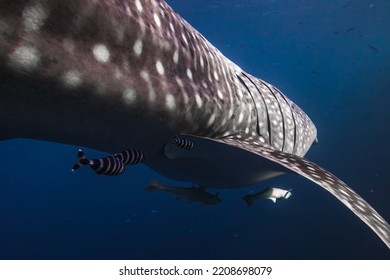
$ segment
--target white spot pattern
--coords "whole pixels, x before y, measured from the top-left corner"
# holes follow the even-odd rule
[[[173,111],[176,107],[175,99],[173,95],[169,94],[166,94],[166,106],[169,110]]]
[[[131,104],[135,102],[137,97],[136,92],[133,88],[129,87],[125,89],[123,93],[123,97],[126,102],[126,103]]]
[[[210,117],[207,124],[208,127],[212,125],[213,124],[214,124],[216,116],[214,113],[210,116]]]
[[[156,63],[156,67],[157,71],[160,75],[164,75],[164,68],[161,62],[158,60]]]
[[[154,20],[158,27],[161,28],[161,22],[159,17],[155,12],[153,16],[154,18]]]
[[[81,75],[79,71],[75,70],[71,70],[71,71],[66,72],[63,77],[63,80],[66,86],[71,87],[77,87],[81,85],[82,81]]]
[[[177,49],[174,53],[173,58],[173,62],[176,64],[178,64],[179,58],[179,52]]]
[[[203,102],[201,98],[197,92],[195,95],[195,100],[198,107],[201,108],[203,104]]]
[[[192,72],[188,67],[187,69],[187,75],[189,79],[190,77],[191,81],[193,79]]]
[[[40,60],[40,54],[36,48],[27,46],[23,46],[16,48],[12,54],[11,52],[10,58],[10,62],[12,66],[18,69],[30,71],[37,67]]]
[[[144,11],[143,10],[143,7],[139,0],[136,0],[135,2],[137,10],[140,12]]]
[[[134,44],[133,48],[134,52],[137,55],[135,56],[140,56],[142,53],[143,44],[141,40],[137,40]]]
[[[216,71],[214,71],[214,77],[218,82],[219,78],[219,77]]]
[[[44,23],[48,15],[47,12],[43,6],[39,3],[35,4],[37,5],[27,7],[23,12],[23,20],[25,28],[28,31],[38,31]]]
[[[98,62],[105,63],[106,63],[109,61],[110,57],[110,53],[108,49],[105,45],[101,44],[98,44],[94,46],[93,50],[93,54],[95,58]]]

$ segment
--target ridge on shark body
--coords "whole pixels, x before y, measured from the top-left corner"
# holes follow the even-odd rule
[[[143,163],[157,172],[172,179],[190,182],[206,187],[231,188],[249,186],[288,172],[293,172],[310,180],[332,194],[373,230],[378,237],[390,248],[390,226],[364,199],[334,175],[303,157],[317,138],[316,128],[308,116],[284,94],[274,86],[245,72],[224,56],[196,30],[161,0],[74,0],[70,1],[50,0],[0,1],[0,139],[30,138],[87,147],[113,154],[106,162],[126,165],[114,154],[136,147],[143,155]],[[104,174],[123,172],[110,167]],[[94,163],[82,161],[80,166],[87,163],[92,167]],[[186,141],[176,141],[176,136]]]

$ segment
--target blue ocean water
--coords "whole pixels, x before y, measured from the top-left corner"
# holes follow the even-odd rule
[[[150,178],[157,178],[168,185],[185,186],[162,176],[141,165],[128,168],[123,175],[115,177],[98,176],[86,167],[73,174],[70,170],[79,147],[22,139],[0,141],[0,259],[390,259],[390,251],[372,231],[331,195],[316,185],[296,175],[284,175],[254,187],[222,191],[220,195],[222,203],[215,206],[204,206],[177,201],[170,194],[144,192]],[[319,143],[311,148],[307,157],[335,174],[366,199],[386,220],[390,222],[390,190],[387,177],[389,172],[390,82],[390,2],[385,0],[336,0],[332,1],[286,0],[282,1],[270,0],[168,0],[169,4],[223,53],[246,71],[275,85],[306,112],[317,126]],[[294,189],[292,197],[285,202],[274,204],[270,201],[257,201],[253,208],[248,208],[241,197],[249,192],[258,191],[267,186],[275,186]],[[90,156],[101,157],[101,152],[85,149]]]

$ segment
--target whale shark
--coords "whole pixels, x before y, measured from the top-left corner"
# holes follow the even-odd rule
[[[317,140],[317,128],[306,114],[275,86],[246,72],[226,57],[168,5],[162,0],[76,0],[69,1],[50,0],[9,0],[0,2],[0,139],[29,138],[86,147],[113,154],[108,162],[114,162],[123,167],[125,163],[117,156],[120,151],[142,151],[142,164],[171,179],[190,182],[206,188],[236,188],[250,186],[289,172],[302,176],[326,190],[353,212],[361,220],[390,248],[390,226],[376,210],[351,188],[333,174],[303,157]],[[110,174],[122,173],[111,169]]]

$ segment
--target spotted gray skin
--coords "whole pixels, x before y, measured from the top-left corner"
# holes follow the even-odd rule
[[[155,0],[30,0],[1,0],[0,5],[0,139],[31,138],[89,147],[112,154],[130,147],[142,150],[145,155],[145,164],[164,175],[179,180],[191,181],[206,187],[230,188],[251,185],[290,171],[300,174],[327,190],[343,203],[375,232],[390,249],[390,226],[368,203],[334,175],[303,157],[316,138],[316,128],[306,114],[275,87],[246,73],[224,56],[164,2]],[[194,143],[194,149],[181,149],[176,145],[170,145],[176,134]]]

